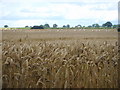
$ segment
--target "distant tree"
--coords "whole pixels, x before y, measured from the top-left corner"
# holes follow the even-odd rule
[[[57,24],[53,24],[53,28],[57,28],[59,26]]]
[[[40,27],[44,29],[44,25],[40,25]]]
[[[88,27],[91,28],[93,26],[89,25]]]
[[[102,24],[102,27],[106,27],[106,25],[104,24]]]
[[[70,25],[68,23],[66,27],[69,28],[70,28]]]
[[[9,27],[7,26],[9,25],[4,25],[5,28]]]
[[[101,26],[99,24],[95,24],[97,25],[95,26],[99,28]]]
[[[65,24],[64,26],[63,24],[63,28],[66,28]]]
[[[77,25],[78,28],[83,26],[81,26],[81,25]]]
[[[97,28],[101,27],[100,26],[99,24],[93,24],[92,27]]]
[[[75,28],[78,28],[78,26],[75,26]]]
[[[82,26],[81,25],[77,25],[77,26],[74,27],[76,28],[81,28]]]
[[[30,28],[32,29],[44,29],[43,25],[39,25],[41,26],[34,26]]]
[[[112,27],[112,23],[108,21],[109,22],[107,22],[101,26],[105,27]]]
[[[25,26],[25,28],[26,28],[30,26]]]
[[[107,27],[112,27],[112,23],[111,22],[107,22],[105,23]]]
[[[45,24],[44,27],[45,28],[50,28],[49,24]]]

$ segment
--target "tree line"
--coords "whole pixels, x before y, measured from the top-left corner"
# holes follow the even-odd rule
[[[51,29],[64,28],[62,29],[67,28],[117,28],[118,26],[119,25],[114,25],[109,21],[105,23],[100,26],[100,25],[96,23],[88,26],[83,26],[79,24],[73,27],[69,27],[71,26],[69,24],[65,25],[61,26],[63,27],[58,27],[58,25],[57,24],[53,24],[53,26],[51,27],[49,26],[51,25],[47,24],[36,26],[31,27],[31,29],[47,29],[52,28]]]
[[[100,26],[100,25],[96,23],[88,26],[83,26],[79,24],[73,27],[69,27],[71,26],[69,24],[65,25],[61,26],[63,27],[58,27],[58,25],[57,24],[53,24],[53,25],[51,28],[50,25],[46,23],[47,24],[41,25],[27,26],[25,26],[25,28],[38,29],[51,29],[49,28],[54,29],[61,28],[65,29],[63,28],[117,28],[118,26],[119,25],[114,25],[109,21],[105,23]],[[7,26],[9,25],[4,25],[5,28],[9,27]]]

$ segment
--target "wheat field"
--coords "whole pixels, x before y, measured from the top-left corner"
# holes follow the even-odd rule
[[[11,31],[9,30],[3,31],[2,36],[3,34],[2,47],[2,87],[5,88],[118,88],[118,35],[117,30],[113,29],[107,30],[108,29],[94,30],[69,30],[65,29],[67,30],[32,30],[34,31],[28,30],[17,30]]]

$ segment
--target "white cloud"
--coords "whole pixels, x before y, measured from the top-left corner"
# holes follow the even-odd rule
[[[118,2],[120,0],[90,0],[92,1],[88,0],[34,0],[34,2]],[[5,2],[24,2],[22,1],[29,2],[27,1],[33,2],[33,0],[18,0],[20,1],[16,0],[0,0],[0,1]]]
[[[0,23],[0,25],[11,22],[10,25],[17,26],[25,26],[26,24],[27,23],[31,25],[42,23],[48,21],[46,22],[53,23],[53,22],[56,23],[60,24],[63,22],[61,21],[66,22],[67,19],[68,24],[72,19],[74,22],[78,22],[81,20],[85,20],[86,24],[89,24],[86,22],[90,21],[94,23],[95,22],[103,22],[103,23],[107,21],[116,21],[117,23],[118,14],[117,5],[119,0],[82,0],[1,0],[0,5],[1,10],[0,19],[4,21],[5,22]],[[74,2],[75,3],[70,3],[70,2]],[[51,2],[56,2],[54,3]],[[58,2],[63,2],[61,3]]]

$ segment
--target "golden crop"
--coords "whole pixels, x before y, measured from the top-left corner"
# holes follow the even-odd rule
[[[24,88],[75,88],[83,88],[81,87],[88,88],[93,87],[93,88],[97,87],[98,88],[102,87],[105,88],[107,87],[112,88],[118,87],[117,82],[118,75],[117,74],[117,67],[118,69],[117,61],[117,57],[118,55],[117,50],[117,46],[115,45],[111,45],[106,43],[99,46],[95,45],[91,45],[82,43],[72,44],[65,44],[61,43],[61,44],[56,43],[40,42],[36,45],[32,44],[22,43],[18,44],[14,44],[14,42],[4,42],[3,45],[3,66],[2,64],[3,72],[3,87],[8,87],[19,88],[17,87]]]
[[[92,44],[88,42],[89,43],[85,43],[79,40],[74,42],[73,40],[71,43],[46,41],[42,40],[32,43],[32,39],[27,41],[28,36],[25,40],[25,38],[21,39],[23,38],[18,39],[18,41],[7,40],[3,40],[2,55],[2,65],[3,73],[2,71],[3,79],[3,85],[2,83],[3,88],[117,88],[118,86],[118,46],[117,42],[111,44],[106,41],[100,44],[96,44],[96,43]]]

